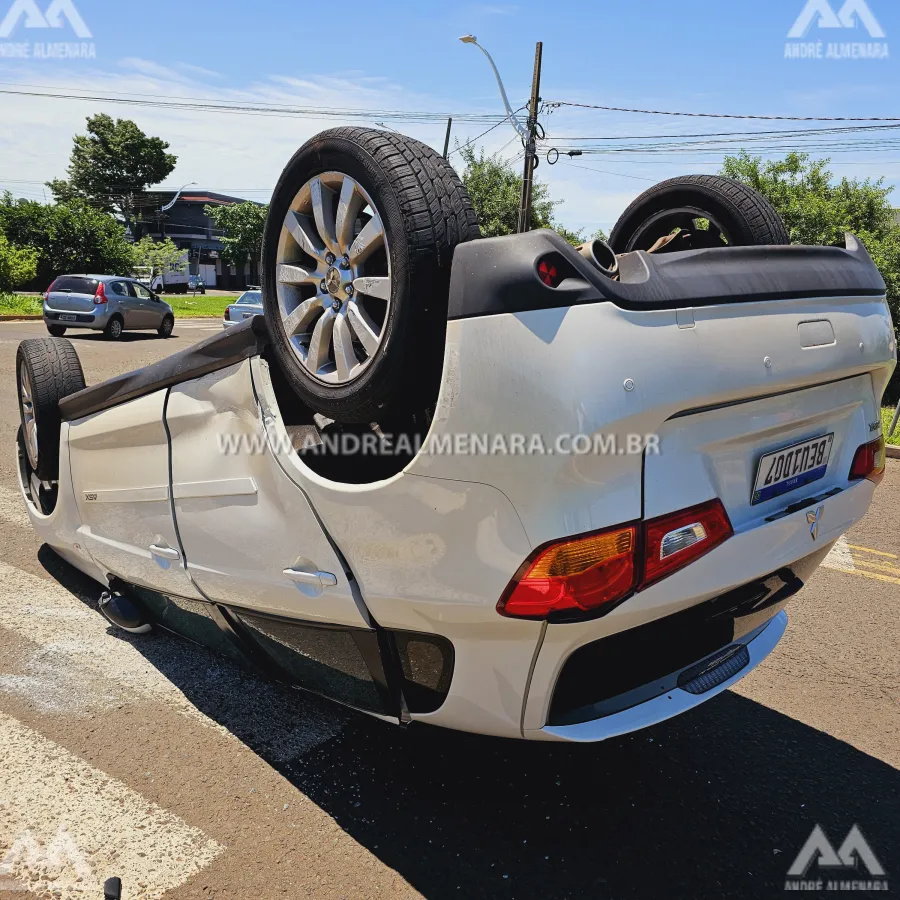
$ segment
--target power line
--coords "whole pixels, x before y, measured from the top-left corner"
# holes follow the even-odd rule
[[[748,120],[779,121],[851,122],[900,122],[900,116],[894,117],[808,117],[730,114],[720,114],[693,112],[652,110],[606,106],[565,101],[547,101],[545,105],[549,108],[570,107],[649,115]]]
[[[0,88],[0,94],[26,97],[110,103],[149,108],[159,108],[200,112],[214,112],[282,118],[359,118],[369,120],[375,119],[427,123],[447,120],[448,114],[408,110],[323,107],[295,107],[279,104],[243,104],[212,100],[193,100],[186,98],[131,99],[111,93],[101,95],[97,94],[13,90]],[[501,125],[507,118],[492,114],[470,113],[452,113],[453,118],[458,121],[495,123],[492,128]]]
[[[508,120],[511,116],[506,116],[500,121],[493,125],[485,131],[456,148],[448,154],[448,157],[470,146],[495,129]],[[518,109],[513,111],[513,115],[524,109],[526,105],[522,104]]]
[[[561,164],[589,171],[614,176],[656,183],[657,179],[649,178],[642,176],[629,175],[624,173],[614,172],[598,169],[591,167],[573,163],[566,160],[559,160]]]

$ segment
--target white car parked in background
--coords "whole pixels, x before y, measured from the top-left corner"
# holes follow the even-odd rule
[[[619,254],[615,279],[601,247],[579,254],[552,231],[481,240],[467,193],[452,168],[430,148],[397,134],[353,128],[324,132],[301,148],[283,173],[271,204],[263,251],[264,313],[155,365],[85,389],[77,356],[67,341],[25,341],[18,355],[20,488],[40,538],[108,590],[101,605],[110,620],[133,631],[160,624],[285,681],[394,722],[420,721],[486,734],[545,740],[594,741],[649,725],[691,708],[733,684],[772,651],[788,624],[784,609],[841,535],[865,514],[885,463],[878,405],[897,359],[883,281],[861,243],[848,234],[845,247],[795,247],[767,201],[737,183],[706,175],[656,186],[629,208],[610,240]]]

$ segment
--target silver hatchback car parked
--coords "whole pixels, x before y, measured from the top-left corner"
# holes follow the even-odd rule
[[[165,338],[170,336],[174,327],[174,316],[172,308],[144,285],[133,278],[108,275],[61,275],[53,282],[44,295],[43,316],[49,333],[54,336],[63,336],[68,328],[83,328],[102,331],[109,340],[118,340],[124,331],[152,329]]]

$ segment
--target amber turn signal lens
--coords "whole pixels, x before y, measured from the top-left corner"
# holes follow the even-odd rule
[[[569,611],[592,611],[616,601],[630,593],[635,584],[637,567],[635,561],[637,542],[637,526],[619,527],[579,538],[556,542],[539,549],[524,565],[505,592],[498,605],[498,611],[505,616],[542,619],[553,613]]]

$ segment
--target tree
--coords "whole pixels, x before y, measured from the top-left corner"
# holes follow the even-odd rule
[[[148,137],[132,120],[114,119],[105,113],[87,118],[87,135],[76,135],[68,169],[68,180],[55,180],[48,183],[56,201],[64,204],[80,197],[98,209],[118,215],[127,223],[134,222],[136,210],[147,204],[145,192],[148,187],[162,182],[174,169],[178,157],[166,152],[170,145],[158,137]]]
[[[0,231],[0,293],[10,292],[35,278],[36,274],[38,256],[37,252],[30,248],[19,248],[9,242],[6,236]]]
[[[477,156],[472,145],[461,145],[458,149],[465,166],[462,178],[472,200],[483,236],[489,237],[512,234],[517,230],[521,198],[522,178],[509,163],[504,162],[496,156],[486,156],[482,147]],[[578,246],[586,240],[581,230],[573,232],[554,220],[554,211],[562,202],[550,198],[548,185],[535,180],[533,190],[530,228],[551,228],[558,231],[568,242]],[[595,237],[603,235],[601,231]]]
[[[155,241],[148,236],[133,244],[132,251],[134,260],[132,264],[136,267],[150,268],[150,279],[159,274],[163,274],[168,271],[175,272],[182,272],[186,264],[184,257],[186,252],[177,247],[170,238],[163,241]]]
[[[843,178],[835,183],[828,167],[830,159],[812,160],[807,153],[790,153],[783,159],[764,162],[744,151],[738,156],[725,158],[721,173],[751,186],[772,202],[787,226],[792,242],[815,245],[841,245],[845,231],[850,231],[860,237],[885,279],[889,306],[896,324],[900,326],[900,231],[888,198],[893,188],[884,185],[884,178],[863,180]]]
[[[37,277],[48,284],[58,275],[68,273],[127,274],[133,266],[132,246],[127,242],[124,228],[110,216],[79,200],[66,204],[42,204],[35,201],[15,200],[8,191],[0,199],[0,232],[4,233],[9,241],[19,247],[33,249],[37,255]]]
[[[251,202],[244,202],[238,204],[215,206],[206,205],[205,211],[219,229],[224,230],[222,257],[224,261],[238,269],[242,269],[247,262],[259,263],[261,257],[263,232],[269,207]]]

